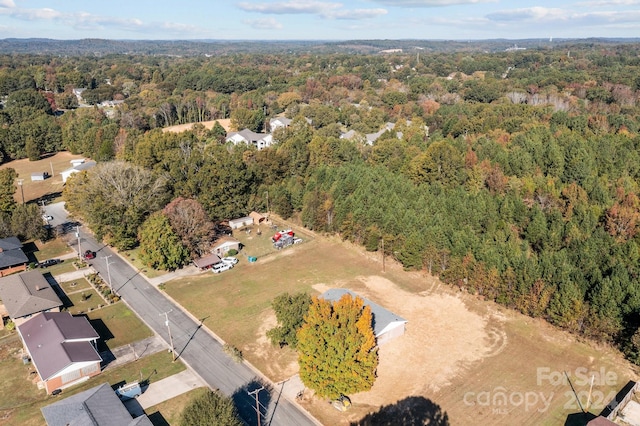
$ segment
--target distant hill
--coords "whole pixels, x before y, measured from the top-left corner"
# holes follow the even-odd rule
[[[502,51],[514,46],[526,49],[545,49],[577,45],[606,45],[626,43],[637,43],[640,39],[632,38],[554,39],[533,39],[511,40],[506,39],[484,40],[374,40],[318,41],[271,41],[175,40],[115,40],[101,39],[59,40],[38,38],[24,39],[9,38],[0,40],[0,52],[12,54],[47,54],[76,56],[81,55],[101,56],[112,54],[124,54],[178,56],[221,55],[239,53],[336,53],[369,54],[402,49],[402,52],[423,51],[427,52],[484,51]]]

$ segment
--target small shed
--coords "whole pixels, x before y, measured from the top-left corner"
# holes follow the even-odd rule
[[[265,221],[266,219],[266,217],[260,213],[253,211],[252,211],[249,216],[253,219],[253,223],[254,225],[258,225]]]
[[[253,217],[249,216],[245,216],[247,217],[237,218],[239,219],[233,219],[229,221],[229,225],[231,229],[239,229],[248,226],[253,225],[254,221]]]
[[[378,345],[384,344],[396,337],[403,335],[405,331],[405,325],[409,321],[373,302],[354,293],[349,290],[340,288],[335,288],[326,291],[320,297],[326,300],[333,302],[340,300],[345,294],[349,294],[352,298],[359,297],[363,300],[365,306],[369,306],[372,312],[374,333],[376,337]]]
[[[49,177],[49,173],[47,172],[37,172],[31,174],[31,181],[43,181]]]

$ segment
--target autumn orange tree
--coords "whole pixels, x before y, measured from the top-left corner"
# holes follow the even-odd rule
[[[314,297],[304,322],[298,333],[298,341],[297,348],[299,355],[300,376],[304,384],[315,391],[319,396],[333,398],[371,389],[375,380],[378,357],[375,337],[372,326],[372,314],[369,307],[365,306],[361,298],[345,294],[341,299],[333,303],[322,298]]]

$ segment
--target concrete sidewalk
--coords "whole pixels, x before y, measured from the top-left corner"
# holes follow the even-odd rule
[[[207,386],[200,378],[189,369],[186,370],[156,382],[151,383],[137,399],[125,401],[125,405],[134,418],[144,414],[144,410],[148,408],[180,395],[194,389]]]

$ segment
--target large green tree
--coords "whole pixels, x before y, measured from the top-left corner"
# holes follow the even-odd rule
[[[173,230],[169,220],[165,214],[161,212],[156,212],[149,217],[141,226],[139,235],[140,247],[140,257],[143,262],[154,269],[174,270],[184,265],[189,258],[189,251],[183,246],[179,236]]]
[[[300,376],[304,384],[322,397],[335,398],[339,396],[369,390],[375,381],[378,356],[375,337],[372,326],[372,314],[369,307],[365,306],[361,298],[345,294],[341,299],[333,303],[322,298],[314,297],[305,318],[304,323],[297,334],[298,342],[297,347],[299,356]]]
[[[223,395],[218,392],[209,391],[194,398],[184,409],[180,418],[180,425],[185,426],[242,426],[242,422],[239,417],[232,399]]]
[[[281,346],[288,345],[294,349],[297,345],[297,332],[304,322],[304,317],[308,310],[311,303],[311,297],[307,294],[302,292],[294,294],[284,293],[278,296],[271,302],[279,325],[271,330],[267,331],[267,335],[270,339],[272,344]]]

